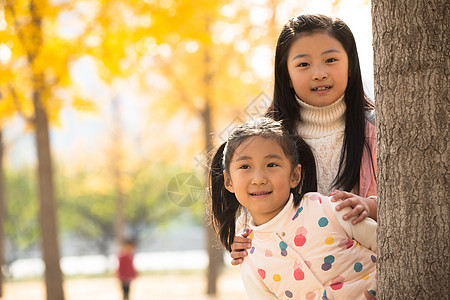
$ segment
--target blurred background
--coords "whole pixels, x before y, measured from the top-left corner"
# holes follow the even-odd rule
[[[231,267],[229,254],[222,252],[215,242],[205,215],[205,198],[206,166],[210,151],[227,137],[232,127],[253,115],[263,113],[270,102],[272,91],[274,48],[283,24],[295,14],[309,12],[338,16],[350,26],[357,41],[366,93],[373,99],[372,41],[370,2],[361,0],[140,0],[0,0],[0,226],[1,298],[11,300],[32,299],[61,299],[60,286],[66,299],[120,299],[120,287],[115,275],[120,241],[126,238],[137,239],[134,262],[139,275],[131,287],[131,299],[246,299],[238,267]]]

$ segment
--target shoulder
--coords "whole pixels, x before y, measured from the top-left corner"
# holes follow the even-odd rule
[[[302,199],[301,204],[301,206],[305,207],[305,209],[322,210],[323,210],[323,203],[330,203],[330,201],[331,197],[325,196],[317,192],[308,192],[310,193],[306,193]]]

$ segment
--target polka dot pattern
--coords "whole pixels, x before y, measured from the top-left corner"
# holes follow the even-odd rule
[[[332,255],[328,255],[330,256],[325,257],[324,260],[325,263],[329,263],[331,264],[335,261],[335,257]]]
[[[321,203],[322,203],[322,200],[319,194],[314,194],[309,196],[309,200],[318,201]]]
[[[251,256],[256,265],[253,272],[257,271],[258,275],[262,279],[276,299],[315,299],[328,300],[328,295],[332,295],[335,291],[342,290],[338,293],[346,293],[354,289],[347,282],[358,282],[362,285],[374,288],[376,276],[374,268],[377,258],[373,252],[360,252],[360,247],[366,249],[356,241],[345,237],[337,233],[327,214],[323,213],[311,212],[312,208],[322,207],[328,199],[315,194],[312,198],[305,201],[314,200],[305,204],[301,207],[293,208],[288,218],[288,222],[295,221],[288,227],[280,227],[280,231],[274,232],[270,237],[278,241],[270,246],[266,243],[268,235],[256,235],[251,231],[248,236],[255,239],[249,252],[257,255]],[[310,270],[320,278],[327,278],[327,290],[317,290],[312,288]],[[304,257],[310,261],[303,260],[299,255],[314,249],[316,255]],[[287,259],[295,262],[292,267],[287,267],[283,262]],[[346,261],[349,267],[342,268],[341,264]],[[351,298],[356,297],[354,292],[350,292]],[[294,233],[292,228],[296,228]]]
[[[361,263],[359,262],[358,262],[354,264],[354,268],[355,272],[359,273],[360,272],[362,271],[363,267]]]
[[[299,214],[302,212],[303,208],[303,207],[299,207],[301,208],[298,208],[293,218],[291,219],[294,220],[299,216]]]
[[[352,239],[342,239],[339,243],[339,247],[343,249],[349,249],[353,246],[354,242]]]
[[[332,255],[330,255],[324,258],[324,263],[321,267],[323,271],[327,271],[331,269],[332,265],[332,264],[335,260],[335,257]]]
[[[303,246],[306,242],[306,236],[307,232],[308,232],[306,228],[302,226],[302,227],[297,228],[295,234],[296,234],[294,238],[294,244],[298,247],[299,247]]]
[[[282,240],[279,244],[279,246],[281,250],[281,255],[283,256],[287,256],[287,244],[283,241]]]
[[[294,276],[295,280],[300,281],[304,279],[305,278],[305,274],[304,273],[300,268],[296,268],[294,271]]]
[[[319,219],[318,223],[320,227],[324,227],[328,225],[328,223],[329,223],[327,218],[325,217],[323,217]]]
[[[266,275],[265,271],[262,269],[258,269],[258,273],[262,279],[265,279],[265,275]]]
[[[330,286],[332,290],[338,290],[342,288],[344,284],[345,278],[342,276],[337,276],[331,280],[331,282]]]

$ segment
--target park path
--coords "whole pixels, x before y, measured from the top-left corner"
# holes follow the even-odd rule
[[[206,275],[200,272],[185,274],[178,274],[175,272],[169,274],[157,275],[141,275],[133,282],[130,300],[223,300],[227,300],[232,299],[236,300],[247,299],[240,276],[238,267],[226,267],[218,282],[218,293],[217,297],[209,297],[205,295],[206,281]],[[120,288],[117,280],[113,277],[107,277],[103,278],[85,278],[69,279],[65,281],[65,290],[66,300],[120,300]],[[43,283],[39,281],[19,281],[17,282],[6,282],[4,289],[4,296],[2,300],[45,300],[45,287]]]

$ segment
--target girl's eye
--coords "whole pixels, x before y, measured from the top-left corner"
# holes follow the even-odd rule
[[[243,165],[238,168],[240,169],[248,169],[251,167],[248,165]]]
[[[274,167],[279,166],[275,163],[270,163],[269,162],[268,167]]]
[[[307,67],[309,64],[305,62],[301,62],[303,63],[300,63],[299,62],[298,67]]]
[[[337,61],[335,58],[330,58],[326,60],[327,63],[331,63]]]

